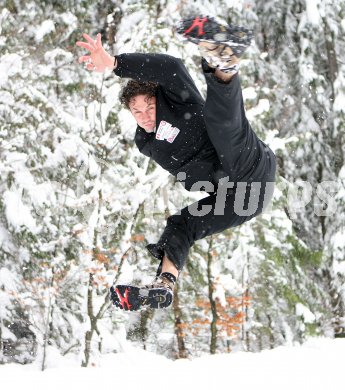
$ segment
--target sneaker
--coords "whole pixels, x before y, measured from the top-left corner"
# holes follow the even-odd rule
[[[149,284],[142,287],[138,287],[130,285],[118,285],[110,287],[110,296],[113,304],[119,309],[127,311],[135,311],[146,308],[160,309],[169,307],[173,301],[173,294],[174,282],[171,281],[162,274],[158,276]]]
[[[253,37],[253,32],[250,30],[242,26],[230,25],[223,24],[208,16],[197,16],[192,18],[183,20],[176,26],[176,32],[181,35],[187,40],[197,44],[204,42],[212,43],[216,45],[222,44],[231,48],[233,53],[236,57],[240,57],[250,44]]]
[[[239,59],[234,54],[231,47],[221,44],[219,45],[211,43],[205,42],[199,42],[199,50],[202,56],[206,61],[208,66],[212,68],[219,68],[222,72],[229,73],[233,74],[238,72],[239,68]]]

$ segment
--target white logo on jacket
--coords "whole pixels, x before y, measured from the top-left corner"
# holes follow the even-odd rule
[[[158,129],[156,133],[156,137],[154,137],[158,140],[166,140],[170,143],[172,143],[173,142],[180,131],[178,128],[174,127],[168,122],[162,120],[159,125]]]

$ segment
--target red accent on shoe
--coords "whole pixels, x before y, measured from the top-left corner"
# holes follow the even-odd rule
[[[115,290],[117,294],[123,309],[125,308],[124,305],[125,304],[127,305],[127,309],[130,310],[130,308],[133,306],[129,304],[128,299],[128,289],[125,290],[125,296],[123,297],[120,293],[117,287],[116,290]]]
[[[198,36],[205,35],[205,33],[203,29],[204,25],[208,20],[207,17],[205,17],[201,19],[198,17],[196,17],[193,21],[192,25],[186,30],[185,29],[184,34],[186,34],[190,33],[193,29],[197,27],[198,29]]]

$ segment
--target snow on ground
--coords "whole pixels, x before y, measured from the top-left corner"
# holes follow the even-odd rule
[[[311,339],[302,346],[280,347],[273,350],[266,350],[260,353],[239,352],[202,357],[191,360],[179,360],[173,361],[155,354],[131,347],[126,347],[124,353],[106,355],[102,360],[101,367],[95,368],[80,368],[69,365],[68,360],[64,360],[64,364],[59,363],[57,368],[50,368],[41,373],[35,365],[24,366],[13,364],[8,364],[0,367],[1,388],[15,390],[23,389],[28,390],[70,390],[78,388],[83,390],[100,389],[131,389],[145,390],[196,389],[200,390],[223,389],[233,389],[250,390],[254,389],[277,390],[309,390],[340,389],[344,388],[343,359],[345,348],[345,339],[336,339],[316,338]]]

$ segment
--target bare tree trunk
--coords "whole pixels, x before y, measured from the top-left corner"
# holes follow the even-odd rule
[[[154,314],[154,310],[150,308],[148,308],[145,310],[140,312],[140,318],[138,322],[132,327],[131,327],[127,333],[127,339],[135,342],[139,341],[142,343],[142,347],[145,351],[147,348],[147,341],[149,334],[149,323],[152,319]]]
[[[183,330],[181,326],[182,324],[182,312],[180,307],[179,298],[179,286],[177,282],[175,289],[173,305],[173,309],[175,318],[174,331],[177,339],[178,351],[178,358],[182,359],[184,358],[188,358],[188,353],[186,349]]]
[[[212,320],[210,326],[211,335],[210,348],[210,353],[215,355],[217,346],[217,323],[218,317],[216,305],[216,302],[213,297],[214,290],[213,279],[211,271],[213,257],[211,252],[212,242],[212,236],[209,242],[209,246],[207,262],[207,271],[208,287],[208,291],[209,299],[211,307]]]
[[[329,143],[332,148],[334,155],[333,154],[334,164],[334,173],[338,176],[341,169],[344,164],[344,155],[342,146],[344,142],[344,136],[342,132],[336,131],[334,121],[334,115],[336,115],[333,110],[333,104],[335,99],[335,95],[334,84],[338,76],[339,70],[337,55],[335,46],[334,33],[331,29],[328,22],[326,18],[322,18],[324,30],[324,36],[326,48],[327,57],[328,61],[327,76],[330,82],[331,89],[331,93],[330,100],[332,104],[332,112],[329,120],[327,124],[329,131],[331,135],[329,139]]]
[[[248,323],[249,318],[248,313],[248,307],[249,306],[244,303],[244,297],[248,297],[249,295],[249,271],[250,265],[248,259],[248,255],[246,259],[246,263],[243,268],[242,277],[242,287],[247,286],[242,296],[242,312],[245,313],[245,322],[244,320],[241,326],[242,328],[242,343],[245,347],[245,351],[250,351],[250,346],[249,331],[245,329],[245,324]],[[245,270],[247,270],[247,280],[245,280]]]
[[[250,335],[248,330],[246,330],[245,333],[245,340],[246,350],[248,353],[251,349],[250,342]],[[247,324],[248,318],[248,306],[246,306],[245,309],[245,321]],[[247,296],[249,294],[249,290],[247,288],[246,293]]]
[[[46,360],[47,356],[47,348],[50,336],[50,324],[52,305],[52,290],[51,292],[54,282],[54,268],[52,268],[52,276],[48,287],[49,291],[49,298],[46,316],[45,326],[43,340],[44,340],[43,349],[43,355],[41,367],[41,371],[44,371],[45,369]]]
[[[275,345],[274,331],[273,324],[274,321],[272,320],[271,315],[267,315],[269,328],[269,345],[270,349],[273,349]]]
[[[85,334],[85,342],[84,355],[84,359],[82,363],[82,367],[87,367],[89,363],[91,354],[91,344],[93,335],[95,331],[99,334],[97,327],[97,321],[102,317],[99,317],[100,311],[99,311],[98,315],[94,315],[93,298],[93,290],[94,274],[90,271],[89,276],[87,296],[87,311],[90,322],[90,328]],[[93,248],[97,247],[98,232],[95,231],[93,242]],[[99,207],[101,207],[103,197],[101,189],[98,193],[98,197]],[[93,261],[97,260],[96,257],[96,253],[94,249],[92,253]]]
[[[146,350],[146,344],[148,336],[148,323],[151,318],[152,320],[153,315],[153,311],[151,310],[147,310],[141,314],[140,323],[140,335],[143,346],[143,349]]]
[[[85,338],[84,359],[82,363],[82,367],[87,367],[89,363],[91,350],[91,342],[93,334],[95,330],[96,323],[95,318],[93,314],[93,280],[94,276],[91,272],[89,275],[88,289],[87,300],[87,311],[90,321],[91,326],[89,330],[85,333]]]
[[[178,350],[178,358],[187,358],[188,354],[185,345],[185,339],[184,334],[181,327],[182,323],[182,312],[179,303],[179,287],[177,282],[175,286],[173,305],[173,309],[175,320],[174,327],[174,331],[177,338]],[[165,207],[165,218],[167,219],[171,214],[169,208],[169,199],[168,195],[167,186],[163,187],[163,200]]]
[[[332,310],[332,325],[334,332],[334,336],[338,338],[345,338],[345,328],[343,324],[343,318],[345,318],[345,309],[343,301],[334,284],[334,277],[331,273],[329,269],[324,268],[322,271],[322,278],[327,282],[329,291],[330,303]]]
[[[332,84],[332,101],[334,101],[334,85],[333,85],[336,79],[338,72],[338,64],[337,60],[335,47],[334,34],[331,30],[328,23],[326,18],[322,18],[324,29],[326,48],[328,62],[329,78]]]

